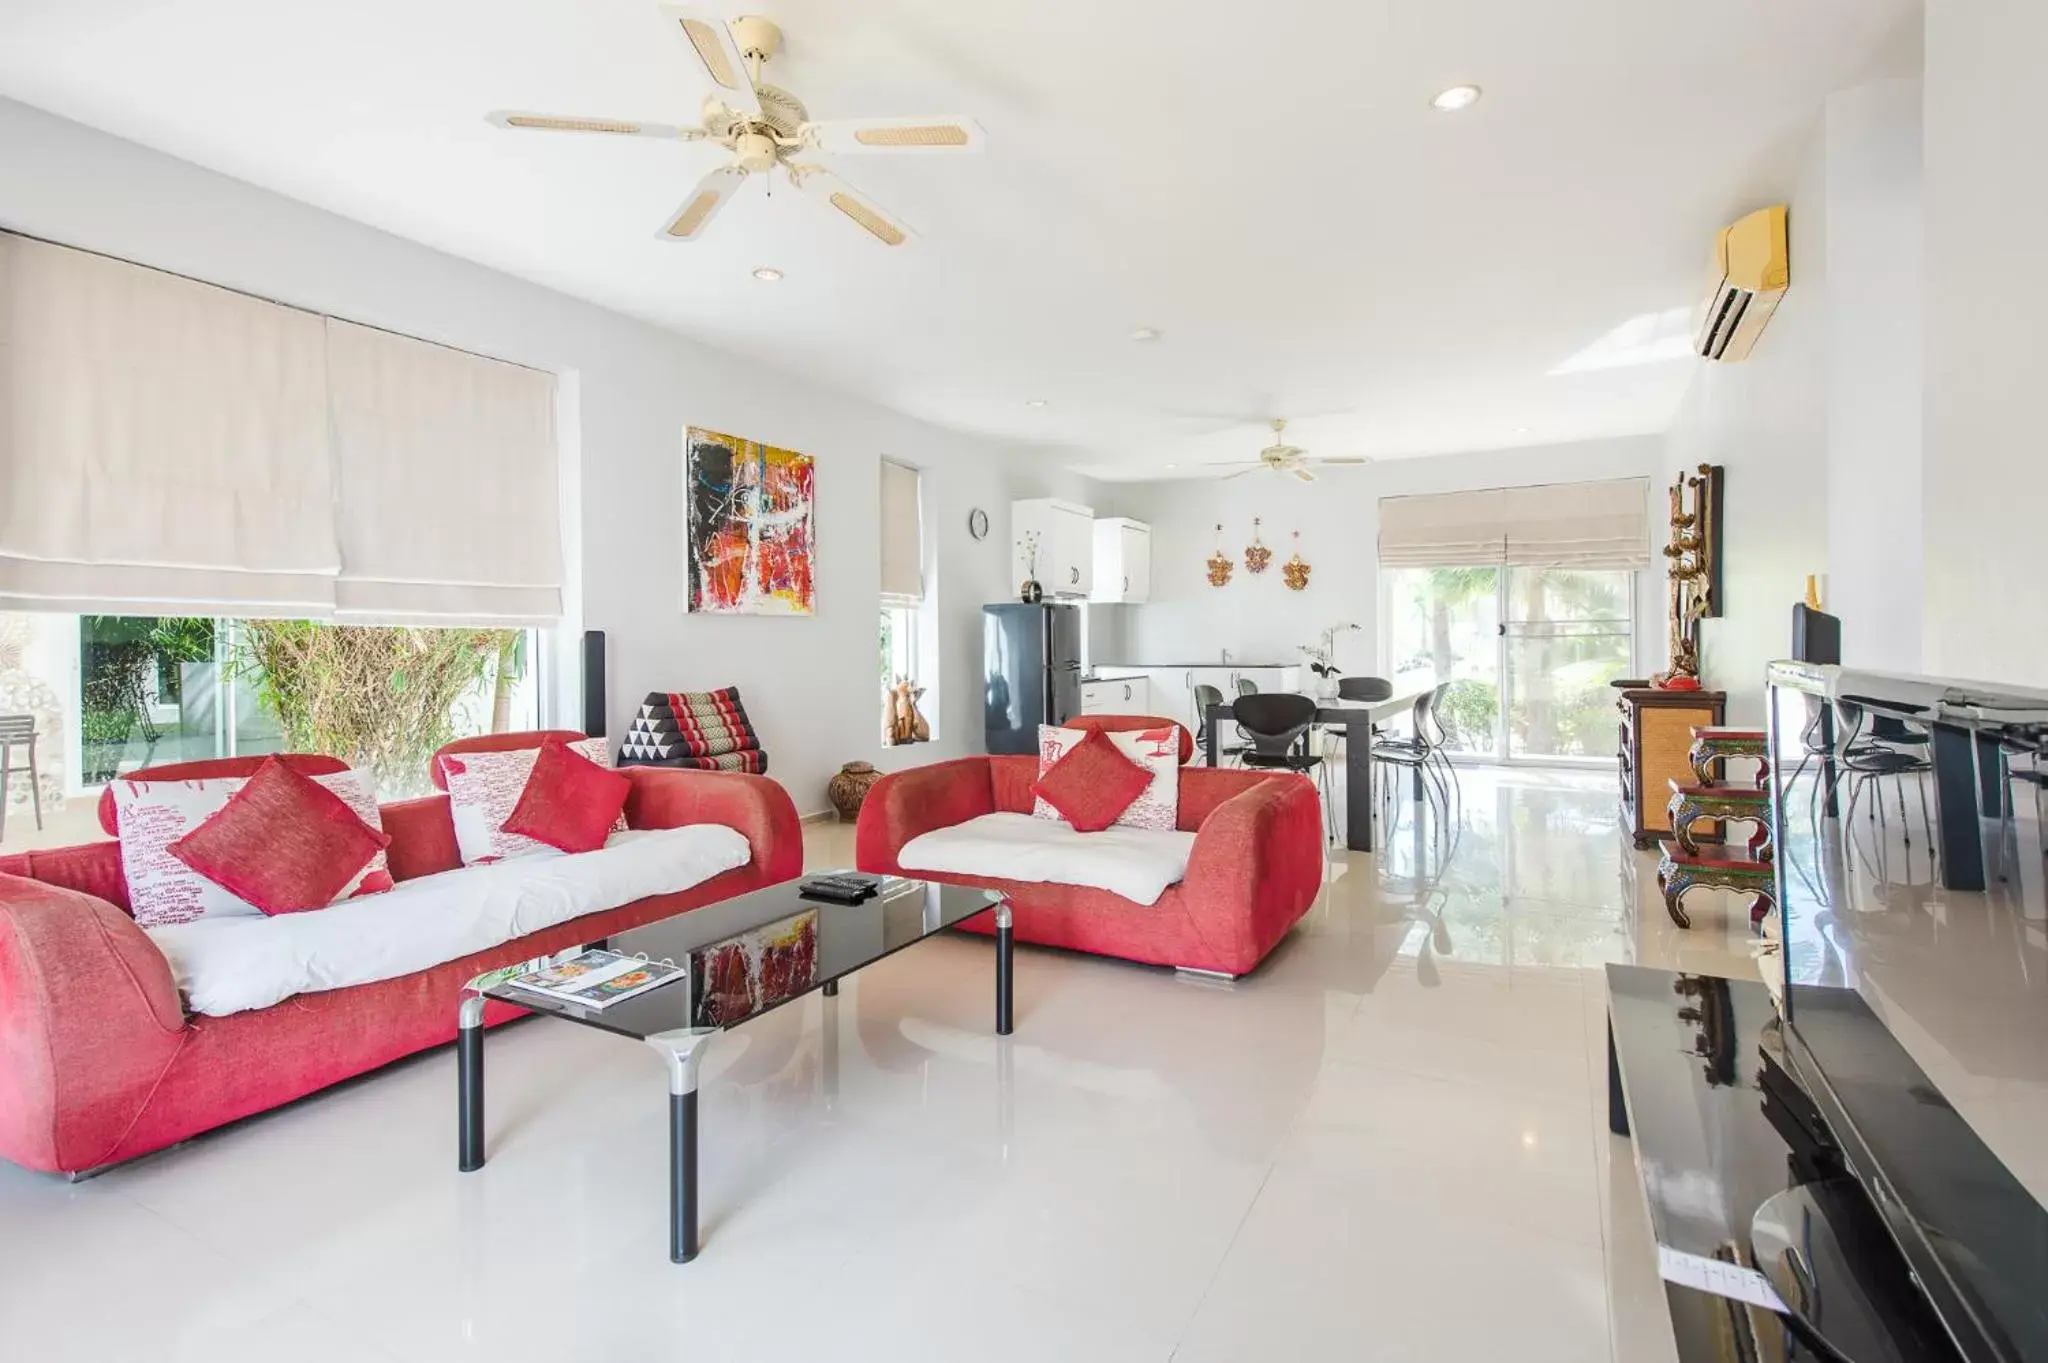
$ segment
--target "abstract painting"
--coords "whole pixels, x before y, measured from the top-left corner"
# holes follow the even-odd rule
[[[807,455],[695,427],[687,431],[685,473],[688,502],[688,610],[717,614],[811,615],[815,613],[815,461]]]

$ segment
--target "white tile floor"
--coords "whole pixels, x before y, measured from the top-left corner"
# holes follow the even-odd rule
[[[1226,988],[1092,958],[1019,948],[1017,1030],[1006,1057],[990,1034],[991,960],[985,940],[938,939],[877,965],[828,999],[777,1012],[712,1045],[704,1090],[705,1252],[691,1267],[665,1260],[665,1084],[654,1053],[585,1029],[526,1022],[490,1038],[491,1163],[476,1176],[455,1172],[453,1055],[435,1053],[78,1186],[0,1166],[0,1354],[21,1359],[527,1359],[1225,1360],[1659,1360],[1669,1356],[1644,1213],[1625,1145],[1605,1133],[1601,963],[1624,959],[1749,971],[1743,925],[1671,929],[1617,827],[1611,777],[1466,774],[1466,828],[1453,849],[1404,820],[1379,858],[1337,852],[1322,901],[1257,974]],[[848,863],[850,828],[807,828],[811,865]]]

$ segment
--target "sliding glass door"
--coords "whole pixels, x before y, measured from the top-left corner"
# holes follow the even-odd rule
[[[1449,683],[1439,714],[1452,753],[1485,759],[1546,761],[1606,757],[1614,726],[1610,682],[1632,672],[1634,579],[1631,571],[1522,566],[1469,566],[1384,569],[1384,655],[1398,691],[1436,681]]]

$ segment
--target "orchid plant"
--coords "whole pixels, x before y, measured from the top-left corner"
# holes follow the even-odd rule
[[[1358,623],[1341,621],[1324,628],[1317,644],[1300,646],[1300,650],[1309,660],[1310,669],[1320,678],[1329,678],[1339,675],[1339,670],[1334,661],[1335,640],[1339,634],[1362,630]]]

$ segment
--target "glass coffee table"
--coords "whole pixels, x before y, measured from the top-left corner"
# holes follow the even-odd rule
[[[838,981],[870,964],[984,912],[996,914],[996,1033],[1009,1036],[1012,1029],[1012,930],[1009,906],[997,892],[890,877],[875,896],[856,906],[803,899],[794,880],[617,934],[598,946],[683,967],[678,979],[600,1009],[522,990],[508,984],[510,977],[575,956],[584,946],[480,975],[464,986],[458,1017],[459,1169],[471,1173],[485,1164],[482,1009],[487,998],[606,1031],[654,1046],[668,1061],[670,1088],[670,1259],[686,1264],[698,1254],[697,1078],[706,1043],[719,1033],[816,991],[836,996]]]

